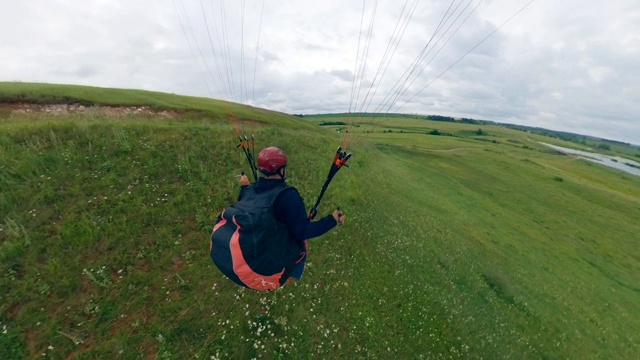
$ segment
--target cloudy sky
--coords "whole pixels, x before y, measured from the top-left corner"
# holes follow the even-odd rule
[[[640,6],[636,1],[554,0],[460,0],[449,1],[405,0],[226,0],[36,0],[22,1],[0,0],[0,81],[67,83],[110,87],[143,89],[231,100],[280,111],[299,114],[356,111],[401,112],[475,118],[562,130],[640,144]]]

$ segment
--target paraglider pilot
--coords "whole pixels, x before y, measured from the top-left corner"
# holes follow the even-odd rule
[[[240,178],[241,189],[236,203],[226,208],[218,217],[211,236],[210,254],[213,261],[222,272],[237,284],[258,290],[269,290],[281,286],[293,278],[301,278],[305,265],[307,253],[307,240],[324,234],[337,225],[344,223],[345,215],[338,209],[316,221],[310,221],[306,213],[303,200],[296,189],[285,184],[287,160],[285,153],[278,147],[267,147],[260,152],[257,158],[257,168],[264,176],[259,178],[254,184],[250,184],[249,179],[243,174]]]

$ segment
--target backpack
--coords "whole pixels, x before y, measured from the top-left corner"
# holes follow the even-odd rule
[[[224,209],[214,227],[211,236],[210,255],[214,263],[222,273],[239,285],[258,290],[272,290],[284,284],[289,277],[297,260],[305,249],[303,245],[297,244],[290,234],[287,225],[276,220],[273,203],[278,195],[290,187],[283,185],[261,193],[256,192],[253,183],[244,190],[242,199]]]

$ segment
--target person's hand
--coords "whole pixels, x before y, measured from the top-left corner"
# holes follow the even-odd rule
[[[345,219],[345,215],[342,212],[339,207],[333,212],[333,214],[332,215],[337,224],[344,224]]]
[[[250,184],[250,182],[246,175],[245,176],[244,171],[240,176],[239,182],[241,186],[251,185]]]

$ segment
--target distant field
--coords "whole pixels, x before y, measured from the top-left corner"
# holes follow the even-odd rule
[[[290,359],[523,358],[637,359],[640,355],[640,247],[640,177],[560,154],[538,144],[542,141],[570,147],[576,144],[496,125],[465,124],[404,118],[382,118],[352,151],[351,168],[339,171],[319,209],[323,215],[339,204],[347,216],[346,224],[310,243],[309,265],[302,280],[265,294],[240,288],[220,274],[208,257],[209,236],[215,215],[237,197],[237,173],[248,170],[240,150],[236,150],[235,118],[245,130],[255,133],[257,147],[280,145],[289,155],[288,182],[299,189],[308,207],[316,199],[342,135],[338,126],[317,126],[322,117],[297,117],[210,100],[139,91],[32,84],[0,83],[0,99],[37,103],[53,99],[112,106],[145,105],[177,111],[173,118],[132,113],[116,119],[95,111],[62,114],[12,111],[12,105],[0,105],[0,314],[0,359],[97,358],[223,359],[272,358]]]
[[[428,115],[378,114],[321,114],[317,115],[304,115],[305,119],[317,124],[337,129],[340,126],[326,126],[334,123],[357,124],[361,130],[375,133],[386,132],[397,132],[430,133],[436,131],[445,136],[462,137],[472,136],[481,129],[485,140],[501,140],[516,143],[521,143],[521,139],[536,139],[562,146],[570,143],[574,148],[590,151],[594,150],[604,154],[621,156],[633,159],[640,159],[640,146],[611,140],[602,139],[581,135],[523,126],[516,126],[472,119],[460,119],[456,120],[447,117]],[[523,137],[523,133],[530,135]]]

